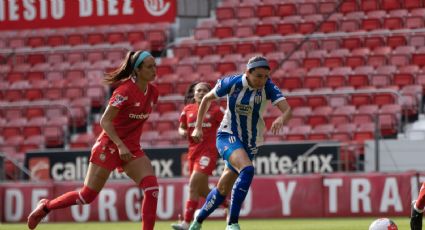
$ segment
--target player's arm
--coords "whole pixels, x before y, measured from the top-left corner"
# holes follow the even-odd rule
[[[191,135],[195,142],[199,143],[202,139],[202,134],[203,136],[202,129],[202,125],[205,115],[208,110],[210,106],[212,101],[216,99],[216,97],[214,93],[214,89],[213,89],[204,96],[201,102],[198,110],[197,119],[195,125],[195,127]]]
[[[178,132],[182,137],[186,138],[187,136],[187,127],[185,123],[181,122],[179,124]]]
[[[292,114],[291,109],[289,105],[286,100],[281,100],[274,105],[282,112],[282,115],[275,119],[272,124],[271,129],[271,130],[273,134],[277,134],[289,120],[291,118]]]
[[[116,145],[119,151],[120,157],[122,160],[127,161],[131,159],[132,155],[128,149],[118,135],[114,127],[112,122],[113,120],[117,115],[119,111],[119,109],[113,106],[108,105],[106,109],[101,118],[100,123],[101,126],[108,136]]]

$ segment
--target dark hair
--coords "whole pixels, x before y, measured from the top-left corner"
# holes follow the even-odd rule
[[[186,91],[184,98],[184,103],[185,105],[194,103],[195,102],[194,97],[194,88],[199,84],[205,84],[210,92],[211,88],[212,89],[211,85],[206,82],[195,82],[190,85]]]
[[[111,72],[106,73],[104,78],[104,82],[108,84],[112,84],[127,78],[133,73],[134,69],[134,64],[138,57],[143,51],[139,51],[135,52],[133,51],[129,51],[126,55],[125,59],[124,60],[119,67]]]
[[[255,56],[251,58],[250,58],[248,62],[248,64],[249,64],[259,61],[268,61],[265,57],[261,56]],[[258,67],[252,68],[248,70],[250,72],[248,73],[252,73],[256,68],[263,68],[269,70],[271,69],[267,66],[260,66],[262,67]]]

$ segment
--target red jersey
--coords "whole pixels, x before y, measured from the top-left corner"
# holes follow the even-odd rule
[[[222,120],[223,116],[223,112],[221,111],[219,106],[212,104],[211,106],[205,115],[204,120],[202,124],[203,129],[203,140],[199,143],[195,143],[193,139],[190,135],[194,129],[197,117],[198,109],[198,104],[189,104],[185,106],[181,114],[179,121],[184,124],[187,128],[188,139],[189,143],[189,158],[197,153],[210,153],[216,155],[217,153],[215,144],[216,142],[216,138],[217,130]]]
[[[135,151],[141,149],[140,140],[142,133],[142,128],[144,123],[148,118],[152,110],[153,105],[157,103],[158,97],[158,91],[156,87],[149,83],[145,92],[142,92],[131,77],[131,79],[126,80],[115,89],[109,101],[109,105],[118,108],[119,112],[113,121],[113,125],[119,138],[121,139],[130,151]],[[100,135],[99,139],[109,139],[109,138],[104,130]]]

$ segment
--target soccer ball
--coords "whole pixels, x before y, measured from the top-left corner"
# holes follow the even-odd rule
[[[370,226],[369,225],[369,230],[398,230],[398,228],[396,224],[390,219],[388,218],[381,218],[372,222]]]

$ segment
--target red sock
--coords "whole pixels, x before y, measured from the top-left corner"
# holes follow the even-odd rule
[[[194,213],[198,205],[198,201],[192,200],[188,200],[186,203],[184,218],[184,221],[188,223],[190,223],[193,219]]]
[[[416,208],[420,210],[423,210],[425,206],[425,183],[423,183],[420,189],[419,195],[417,200],[416,203]]]
[[[158,198],[158,184],[155,176],[147,176],[141,180],[139,187],[143,189],[144,193],[144,196],[142,204],[142,229],[145,230],[153,230],[154,228],[156,217],[157,204]]]
[[[87,204],[92,202],[97,196],[98,192],[87,187],[88,186],[83,186],[83,188],[79,191],[72,191],[64,194],[54,199],[49,201],[46,206],[49,210],[59,209],[68,207],[77,204]]]

